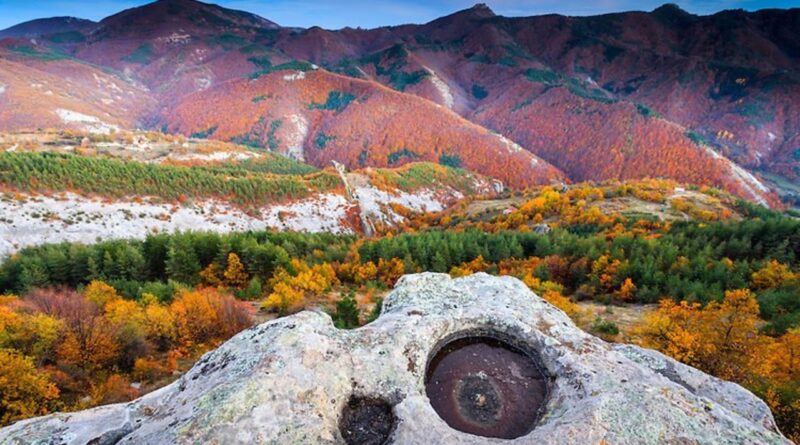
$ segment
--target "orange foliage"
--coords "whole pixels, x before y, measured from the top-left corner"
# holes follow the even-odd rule
[[[166,114],[170,129],[186,134],[205,131],[212,127],[217,128],[211,137],[226,140],[247,136],[268,147],[271,138],[281,151],[286,151],[288,141],[295,129],[288,116],[298,114],[297,104],[325,103],[330,92],[350,93],[358,99],[339,111],[299,108],[311,126],[304,150],[306,161],[322,168],[335,159],[350,168],[366,167],[395,167],[414,161],[428,161],[437,163],[442,155],[458,156],[464,168],[497,178],[510,185],[520,187],[549,182],[553,179],[564,179],[560,171],[527,151],[508,149],[511,143],[454,113],[444,110],[428,100],[383,88],[371,82],[341,76],[322,70],[306,72],[306,79],[299,82],[285,82],[281,72],[265,75],[254,81],[244,79],[227,82],[189,96]],[[327,138],[324,148],[311,147],[320,134]],[[251,98],[259,95],[270,96],[270,101],[252,102]]]
[[[202,346],[211,345],[228,338],[248,327],[252,324],[252,309],[248,304],[237,300],[231,295],[223,293],[214,288],[205,288],[192,291],[186,290],[180,291],[178,296],[170,306],[170,310],[174,314],[177,327],[177,336],[186,346],[197,345]]]

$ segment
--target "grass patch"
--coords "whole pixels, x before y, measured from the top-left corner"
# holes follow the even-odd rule
[[[413,162],[394,169],[374,169],[374,179],[377,184],[383,184],[409,192],[430,187],[436,184],[442,184],[463,192],[473,192],[474,184],[473,176],[464,170],[452,168],[427,162]]]
[[[404,91],[409,86],[414,85],[430,75],[427,71],[420,70],[409,73],[401,71],[395,71],[390,74],[390,85],[395,89],[399,91]]]
[[[650,117],[656,118],[660,117],[659,113],[658,113],[645,105],[637,103],[636,106],[637,112],[641,115],[648,118],[652,118]]]
[[[548,85],[557,85],[561,83],[561,76],[557,73],[551,70],[530,68],[525,71],[525,76],[529,81],[538,83],[542,83]]]
[[[8,49],[13,52],[31,58],[43,61],[52,61],[73,59],[72,57],[57,51],[40,51],[32,46],[26,45],[21,45],[19,46],[13,46]]]
[[[225,49],[231,49],[235,47],[242,47],[247,44],[246,40],[240,36],[230,33],[224,33],[222,34],[208,37],[206,41],[210,46],[217,46],[222,47]]]
[[[404,147],[403,149],[390,153],[388,157],[388,161],[389,165],[395,165],[405,159],[408,160],[415,160],[419,158],[418,154]]]

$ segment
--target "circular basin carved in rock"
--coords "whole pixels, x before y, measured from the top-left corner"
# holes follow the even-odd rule
[[[340,417],[339,428],[343,438],[348,445],[383,445],[387,443],[389,438],[394,430],[396,422],[396,418],[392,410],[392,405],[384,400],[376,398],[352,397],[345,406]]]
[[[506,342],[487,336],[472,336],[455,340],[445,344],[429,362],[425,380],[426,392],[434,409],[449,426],[460,431],[480,436],[513,439],[527,434],[534,428],[547,398],[548,389],[546,377],[532,356]]]

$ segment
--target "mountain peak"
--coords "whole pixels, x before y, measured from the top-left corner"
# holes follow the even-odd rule
[[[106,32],[126,34],[139,34],[143,31],[150,32],[166,27],[171,29],[180,28],[188,31],[192,29],[201,32],[213,33],[225,28],[245,27],[266,28],[279,28],[277,24],[252,13],[225,8],[214,4],[206,3],[195,0],[159,0],[145,5],[126,10],[106,18],[100,22]]]
[[[496,15],[492,9],[488,5],[484,3],[478,3],[463,12],[467,12],[475,16],[482,18],[494,17]]]
[[[675,24],[683,23],[694,18],[693,14],[690,13],[683,9],[679,5],[672,3],[666,3],[653,10],[652,15],[662,21]]]

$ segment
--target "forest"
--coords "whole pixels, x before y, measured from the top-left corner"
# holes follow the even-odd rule
[[[784,433],[796,440],[800,438],[800,275],[800,220],[735,200],[712,189],[692,190],[705,202],[665,196],[670,184],[655,181],[632,184],[581,185],[559,190],[550,186],[518,194],[512,210],[470,213],[468,207],[410,218],[406,227],[386,230],[375,237],[270,232],[153,234],[142,240],[111,240],[89,245],[66,243],[25,248],[0,265],[0,347],[6,356],[0,375],[10,376],[0,407],[3,423],[58,409],[73,409],[131,398],[167,382],[203,353],[251,324],[255,310],[280,316],[319,306],[330,313],[338,327],[355,327],[369,321],[380,311],[380,297],[405,273],[431,271],[460,276],[476,272],[516,276],[548,301],[565,311],[581,326],[612,341],[631,341],[659,350],[707,372],[744,385],[769,403]],[[618,307],[652,303],[657,308],[643,316],[635,330],[622,334],[612,321],[591,318],[578,304],[586,299]],[[598,206],[620,201],[661,203],[664,210],[692,217],[662,220],[638,213],[601,211]],[[79,357],[89,351],[105,351],[91,360]],[[532,230],[547,223],[549,231]]]
[[[335,173],[325,171],[313,172],[284,163],[276,165],[272,162],[246,161],[238,164],[218,167],[208,166],[195,167],[149,164],[94,157],[51,153],[1,152],[0,157],[0,183],[20,191],[61,191],[68,190],[117,198],[134,195],[147,195],[169,200],[184,200],[188,198],[225,198],[231,202],[245,207],[273,202],[306,197],[315,191],[334,189],[341,184]],[[306,173],[304,176],[282,173]]]

